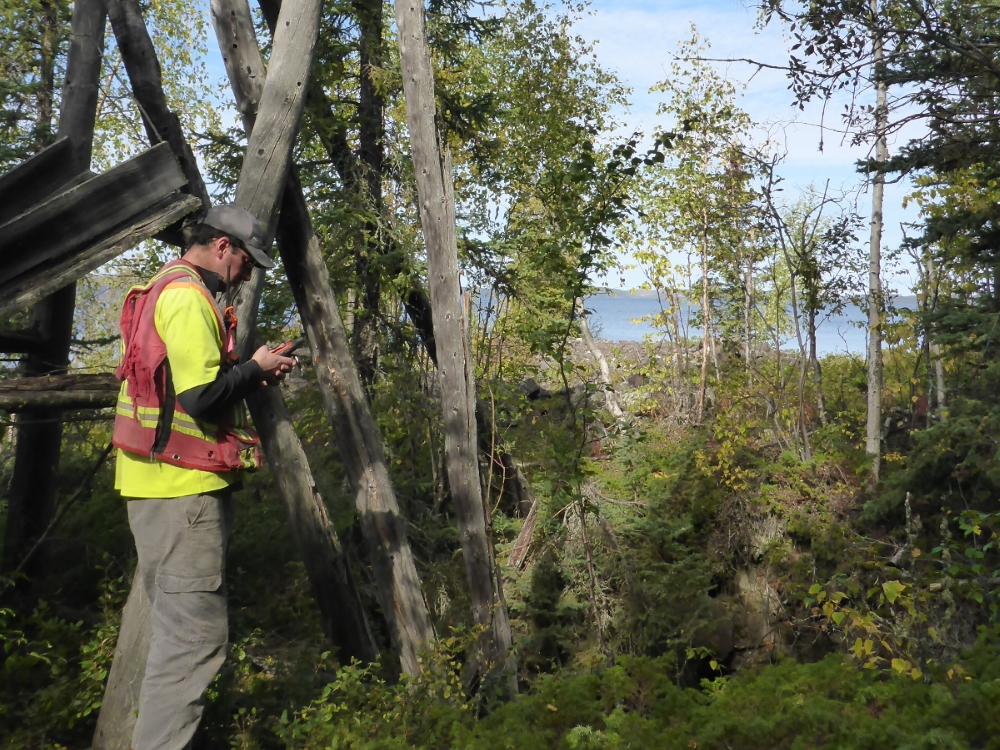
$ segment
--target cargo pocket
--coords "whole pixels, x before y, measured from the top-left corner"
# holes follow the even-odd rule
[[[224,552],[226,540],[218,503],[215,499],[206,497],[203,503],[192,501],[183,510],[180,527],[172,545],[163,560],[157,575],[157,588],[166,593],[214,592],[222,587],[224,579]]]

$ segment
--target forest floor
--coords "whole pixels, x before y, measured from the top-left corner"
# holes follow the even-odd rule
[[[420,432],[394,432],[380,421],[438,639],[419,677],[399,680],[388,652],[382,666],[342,665],[325,642],[309,585],[269,472],[260,471],[239,494],[239,513],[228,559],[231,642],[226,666],[211,689],[198,748],[762,748],[1000,748],[1000,635],[970,586],[975,570],[942,566],[942,559],[972,561],[958,526],[922,501],[896,501],[871,485],[843,404],[829,403],[841,418],[815,430],[808,460],[780,424],[729,390],[714,389],[703,424],[678,418],[661,352],[630,343],[601,343],[625,417],[609,420],[583,340],[572,341],[578,401],[568,410],[552,372],[535,374],[549,392],[519,395],[498,425],[501,444],[515,456],[539,502],[526,554],[511,562],[528,517],[492,483],[493,533],[517,649],[520,695],[511,701],[467,685],[464,667],[474,642],[463,568],[443,488],[421,467],[439,459]],[[111,489],[113,466],[98,475],[91,497],[68,514],[50,550],[53,572],[34,609],[0,609],[5,660],[0,693],[0,748],[88,747],[134,561],[122,500]],[[324,500],[373,611],[374,595],[346,486],[306,361],[288,389]],[[417,420],[398,403],[394,420],[414,431]],[[837,362],[825,361],[831,383],[837,376]]]

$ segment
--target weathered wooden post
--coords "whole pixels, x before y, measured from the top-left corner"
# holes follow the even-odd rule
[[[455,208],[450,167],[443,161],[435,123],[436,106],[430,52],[426,37],[423,0],[396,0],[395,7],[407,118],[418,191],[421,223],[427,249],[428,277],[444,415],[446,467],[457,518],[476,623],[485,627],[482,645],[486,670],[506,670],[511,677],[509,684],[514,688],[510,625],[490,542],[478,468],[475,387],[463,322],[455,221]]]
[[[279,22],[281,31],[275,37],[271,61],[272,73],[265,87],[263,65],[258,61],[248,80],[256,78],[259,84],[254,90],[252,111],[248,111],[241,91],[234,88],[249,140],[235,200],[256,215],[264,227],[267,244],[273,237],[277,214],[291,162],[291,153],[304,105],[313,53],[318,36],[321,2],[287,2]],[[312,561],[317,573],[325,569],[324,579],[337,584],[334,589],[317,592],[321,609],[338,633],[339,644],[352,646],[345,654],[370,662],[378,655],[365,616],[346,569],[320,497],[317,493],[303,450],[280,392],[270,388],[253,393],[248,403],[255,425],[261,433],[267,458],[292,515],[321,515],[322,524],[308,523],[297,534],[307,561]],[[254,343],[252,335],[264,277],[259,268],[250,283],[241,288],[238,303],[240,346],[245,357],[250,355]],[[228,60],[243,49],[227,36],[225,55]],[[335,576],[322,561],[330,559],[334,552],[339,563]],[[317,533],[320,526],[327,531],[325,537]]]
[[[166,141],[170,146],[188,181],[187,191],[201,199],[206,212],[211,203],[192,151],[177,115],[170,110],[163,92],[161,70],[137,0],[106,0],[113,30],[135,99],[139,105],[141,116],[151,145]],[[183,245],[183,240],[178,231],[165,238],[177,245]]]
[[[338,306],[329,283],[329,273],[313,230],[300,183],[293,169],[287,180],[277,231],[279,249],[314,356],[318,379],[352,489],[377,581],[380,602],[393,635],[394,646],[399,650],[402,670],[410,675],[419,671],[418,655],[433,638],[433,631],[418,576],[384,458],[381,441],[367,403],[350,350]],[[212,0],[213,21],[245,129],[253,137],[258,102],[264,100],[265,74],[247,0]],[[268,88],[274,77],[273,65],[266,78]]]
[[[17,420],[28,422],[19,426],[14,470],[11,485],[1,568],[11,570],[47,525],[54,512],[62,429],[58,411],[40,410],[23,413]],[[74,7],[65,81],[57,137],[69,139],[77,173],[86,171],[90,165],[103,51],[106,12],[103,0],[77,0]],[[75,284],[69,284],[35,305],[32,312],[32,327],[41,341],[24,359],[22,374],[29,376],[43,376],[62,371],[68,364],[75,303]]]

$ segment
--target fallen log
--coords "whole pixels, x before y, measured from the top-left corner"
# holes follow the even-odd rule
[[[96,374],[77,374],[15,379],[0,381],[0,410],[14,412],[41,407],[52,407],[62,409],[103,408],[113,406],[116,401],[119,384],[113,373]]]

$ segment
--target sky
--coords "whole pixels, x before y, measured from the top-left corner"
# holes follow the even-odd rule
[[[594,0],[589,14],[576,23],[577,34],[594,43],[597,60],[607,69],[612,70],[632,89],[631,108],[618,114],[627,124],[626,130],[639,129],[649,133],[657,123],[656,110],[662,95],[649,93],[650,87],[667,77],[678,43],[690,38],[692,22],[711,47],[706,56],[725,59],[746,58],[779,65],[787,64],[789,44],[778,26],[756,29],[756,11],[739,0],[720,0],[661,2],[650,0]],[[858,190],[862,183],[854,164],[869,155],[868,147],[853,147],[834,132],[825,131],[823,151],[819,151],[821,108],[808,106],[804,112],[793,107],[787,80],[782,72],[764,70],[742,63],[715,63],[717,70],[734,83],[745,84],[739,104],[765,132],[784,139],[787,156],[779,171],[785,179],[785,193],[790,196],[812,184],[822,190],[828,179],[831,192]],[[912,207],[904,211],[902,201],[908,190],[907,183],[885,186],[883,248],[897,246],[902,238],[901,222],[913,222],[917,217]],[[888,282],[903,294],[909,293],[912,283],[907,265],[891,272]],[[643,283],[642,270],[634,269],[625,272],[625,288],[631,288]],[[839,101],[827,106],[826,126],[839,126],[834,114],[844,107]],[[871,211],[870,191],[860,194],[857,208],[867,218]],[[890,138],[890,153],[898,139]]]
[[[649,134],[657,124],[656,110],[663,97],[649,93],[650,87],[667,77],[678,43],[690,38],[692,23],[711,46],[708,56],[718,58],[748,58],[778,65],[787,63],[788,45],[779,26],[756,29],[756,11],[739,0],[717,0],[661,2],[654,0],[592,0],[589,11],[576,23],[574,32],[594,44],[597,60],[605,69],[613,71],[632,90],[630,107],[617,113],[623,136],[637,129]],[[786,77],[779,71],[760,70],[743,63],[716,63],[716,68],[743,91],[739,104],[761,128],[761,137],[781,137],[788,152],[781,170],[786,196],[793,198],[796,192],[813,184],[821,190],[829,179],[830,192],[865,190],[858,196],[858,208],[864,217],[870,216],[871,199],[854,167],[858,160],[869,156],[868,146],[853,147],[830,129],[824,133],[824,148],[820,151],[820,106],[808,106],[804,112],[793,107]],[[915,210],[901,207],[909,184],[887,185],[885,193],[883,248],[896,247],[902,238],[901,223],[916,220]],[[887,282],[901,294],[909,294],[914,282],[911,270],[907,265],[888,270]],[[641,269],[632,268],[600,282],[617,288],[624,278],[624,289],[638,287],[644,280]],[[225,82],[226,74],[215,40],[209,39],[208,69],[212,77]],[[827,107],[827,127],[840,125],[835,115],[843,106],[836,101]],[[889,151],[913,130],[901,137],[890,137]],[[864,233],[867,246],[867,225]]]

